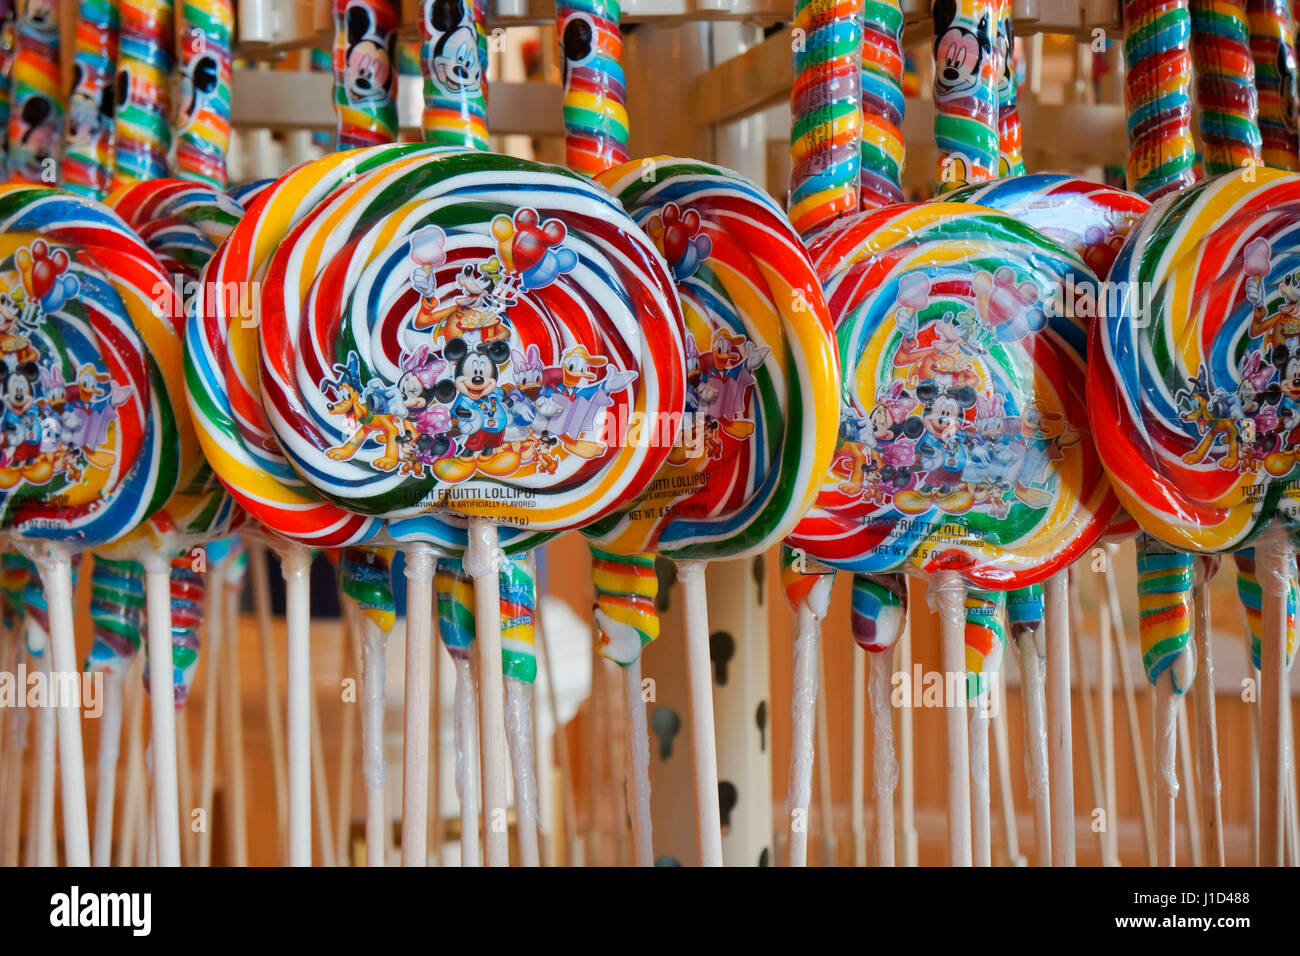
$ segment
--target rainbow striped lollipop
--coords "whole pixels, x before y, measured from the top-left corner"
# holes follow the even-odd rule
[[[997,83],[999,151],[998,171],[1000,176],[1020,176],[1026,172],[1022,151],[1022,131],[1017,102],[1017,74],[1014,50],[1013,4],[1008,0],[1000,0],[996,41],[998,78]]]
[[[114,188],[167,175],[167,155],[171,140],[171,74],[175,63],[174,48],[175,44],[172,0],[120,0],[121,34],[117,66],[115,167],[112,182]]]
[[[180,0],[177,34],[179,38],[178,93],[173,124],[176,141],[175,172],[181,178],[223,189],[227,182],[226,156],[230,140],[232,57],[231,47],[234,28],[234,10],[232,0]]]
[[[1128,69],[1125,88],[1129,152],[1127,167],[1128,183],[1134,191],[1153,200],[1194,182],[1194,146],[1191,134],[1191,61],[1188,49],[1191,28],[1187,0],[1123,0],[1122,13],[1125,33],[1123,57]]]
[[[564,121],[566,132],[566,164],[576,171],[592,176],[627,161],[628,124],[625,79],[621,63],[622,43],[620,28],[621,9],[618,0],[558,0],[557,5],[557,31],[564,59]]]
[[[1237,592],[1245,613],[1251,659],[1256,670],[1261,667],[1263,593],[1256,573],[1254,549],[1242,549],[1233,555],[1238,570],[1237,583]],[[1286,603],[1286,640],[1285,661],[1288,669],[1292,665],[1297,644],[1297,633],[1295,623],[1297,605],[1300,601],[1296,582],[1293,576],[1289,582]]]
[[[115,128],[113,123],[114,105],[114,72],[118,49],[119,16],[117,4],[109,0],[81,0],[76,30],[72,88],[69,95],[61,178],[66,189],[101,200],[109,190],[113,176]]]
[[[861,110],[862,114],[861,163],[859,178],[859,201],[862,209],[901,201],[904,197],[901,182],[904,148],[901,129],[905,105],[902,88],[903,56],[901,48],[903,16],[898,0],[863,0],[863,38],[861,50]]]
[[[1246,0],[1195,0],[1190,5],[1191,33],[1191,56],[1196,78],[1196,99],[1200,109],[1200,126],[1204,148],[1205,171],[1211,175],[1239,169],[1244,165],[1261,165],[1261,139],[1251,49],[1250,28],[1246,20]]]
[[[593,546],[591,550],[592,564],[592,580],[596,591],[595,616],[599,634],[599,653],[607,659],[625,666],[638,661],[643,648],[659,637],[660,627],[655,601],[658,591],[658,580],[653,557],[649,555],[618,555]]]
[[[85,664],[86,671],[101,671],[122,678],[140,647],[145,599],[143,568],[135,561],[118,561],[96,556],[91,577],[92,593],[90,611],[93,624],[93,642]]]
[[[1262,136],[1262,161],[1270,167],[1289,170],[1300,170],[1300,155],[1297,150],[1296,130],[1297,100],[1297,64],[1291,12],[1285,0],[1248,0],[1249,53],[1254,57],[1253,70],[1249,62],[1239,71],[1247,83],[1252,72],[1257,95],[1259,132]]]
[[[10,96],[11,107],[8,122],[8,178],[10,182],[31,183],[55,183],[59,142],[63,130],[64,110],[59,72],[60,52],[59,6],[46,0],[20,0],[16,21]]]
[[[396,46],[399,15],[395,0],[332,0],[335,33],[332,56],[334,79],[334,104],[338,119],[337,137],[340,150],[395,141],[397,132],[396,87]]]
[[[478,55],[479,32],[473,4],[466,0],[420,0],[420,27],[422,42],[420,46],[419,64],[423,79],[424,108],[421,123],[425,141],[486,151],[489,147],[486,108],[486,76]]]
[[[994,178],[998,171],[1000,151],[999,118],[1000,63],[996,51],[999,45],[1000,3],[995,0],[938,0],[933,7],[935,69],[933,95],[936,110],[934,131],[939,157],[935,178],[940,193],[965,185]]]

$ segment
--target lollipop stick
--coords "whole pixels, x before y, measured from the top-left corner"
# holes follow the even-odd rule
[[[63,835],[67,866],[86,867],[91,863],[84,772],[81,720],[77,702],[62,702],[57,711],[57,728],[61,761],[61,797],[64,821]],[[32,557],[39,569],[49,610],[49,668],[53,674],[78,674],[73,616],[75,607],[70,561],[65,557],[46,552]],[[166,565],[164,560],[162,596],[166,617],[168,654],[166,671],[170,689],[170,609]],[[176,810],[174,734],[169,740],[171,809]],[[179,833],[173,827],[169,849],[176,851],[168,857],[168,865],[179,865]],[[154,717],[173,729],[174,710],[170,693],[166,697],[167,712],[162,718]],[[175,820],[175,813],[167,819]]]
[[[190,755],[189,737],[186,713],[183,709],[177,714],[177,748],[179,795],[179,803],[182,814],[181,839],[182,865],[188,867],[195,866],[197,853],[197,842],[190,823],[191,811],[194,806],[194,785]]]
[[[1208,849],[1211,865],[1224,866],[1226,862],[1224,848],[1214,680],[1214,667],[1212,654],[1209,583],[1203,561],[1197,560],[1197,585],[1194,591],[1195,639],[1198,659],[1192,703],[1195,711],[1197,754],[1197,775],[1199,779],[1204,846]]]
[[[145,557],[146,612],[153,758],[153,804],[159,866],[176,867],[180,866],[178,787],[175,720],[174,675],[171,624],[170,565],[164,552],[156,551]],[[62,600],[52,592],[48,597],[53,630],[55,609]]]
[[[531,697],[532,685],[514,678],[505,679],[507,729],[514,785],[517,827],[521,867],[540,867],[540,849],[538,837],[536,776],[531,715]]]
[[[1088,756],[1090,795],[1089,807],[1101,806],[1105,799],[1093,698],[1089,683],[1089,672],[1083,666],[1081,652],[1084,630],[1079,622],[1078,576],[1074,575],[1069,582],[1068,594],[1071,629],[1075,636],[1070,645],[1072,671],[1077,674],[1084,720],[1085,745]],[[1105,831],[1097,831],[1099,855],[1104,862],[1106,851]]]
[[[1042,663],[1039,657],[1036,642],[1032,633],[1021,637],[1018,647],[1022,682],[1022,708],[1025,731],[1027,790],[1034,812],[1036,858],[1038,866],[1050,866],[1052,861],[1051,833],[1050,778],[1046,721],[1046,707]]]
[[[797,604],[797,628],[793,644],[793,671],[792,694],[793,723],[791,747],[792,751],[788,800],[790,817],[790,828],[788,865],[792,867],[807,866],[808,816],[810,804],[814,758],[815,706],[817,691],[817,664],[820,627],[810,599]],[[825,586],[829,588],[829,574]]]
[[[1138,795],[1148,866],[1154,866],[1156,859],[1156,839],[1151,797],[1146,766],[1145,747],[1141,734],[1133,678],[1126,649],[1127,644],[1116,578],[1113,570],[1119,546],[1108,543],[1109,558],[1103,568],[1107,594],[1107,602],[1112,628],[1116,663],[1124,696],[1125,712]],[[1249,641],[1246,648],[1249,656]]]
[[[1187,716],[1186,695],[1178,705],[1177,715],[1179,760],[1185,789],[1188,837],[1193,865],[1200,868],[1204,864],[1199,815],[1199,801],[1192,761],[1189,724]]]
[[[870,684],[869,697],[873,728],[873,759],[876,823],[876,865],[882,867],[893,867],[895,863],[893,794],[898,782],[899,770],[894,751],[893,726],[893,708],[890,701],[891,679],[891,663],[889,651],[869,654]]]
[[[100,742],[97,767],[97,793],[95,811],[95,826],[92,865],[96,867],[110,866],[113,831],[114,805],[116,789],[116,772],[119,756],[124,697],[123,675],[107,669],[104,673],[103,709],[100,727]]]
[[[385,856],[388,840],[385,796],[386,768],[383,736],[386,670],[386,642],[377,627],[367,623],[359,612],[352,610],[349,614],[349,629],[355,635],[360,630],[363,667],[362,753],[363,757],[363,777],[366,794],[366,815],[365,838],[368,868],[385,866]]]
[[[1053,834],[1053,861],[1065,866],[1075,866],[1075,837],[1072,726],[1070,707],[1070,642],[1066,572],[1062,571],[1052,576],[1044,583],[1045,605],[1047,722],[1049,737]]]
[[[37,719],[35,756],[37,763],[34,796],[28,820],[30,830],[29,845],[26,851],[26,866],[50,867],[55,865],[55,831],[54,818],[55,780],[57,753],[56,736],[56,716],[54,708],[44,707],[39,711]],[[48,687],[51,670],[48,650],[38,661]]]
[[[476,690],[471,660],[457,657],[454,708],[454,727],[456,759],[456,783],[461,809],[461,866],[466,867],[481,867],[479,839],[479,818],[481,805],[479,795],[480,777],[479,773],[477,716],[475,708]]]
[[[260,543],[250,542],[248,562],[261,651],[267,727],[271,754],[275,801],[277,843],[279,859],[283,859],[287,829],[287,808],[288,798],[285,742],[279,697],[279,686],[273,640],[269,583],[266,550]]]
[[[207,641],[204,679],[203,714],[203,735],[199,779],[199,805],[204,815],[204,824],[198,835],[198,866],[210,867],[214,813],[215,765],[218,730],[218,702],[221,667],[218,662],[223,643],[223,629],[224,607],[219,594],[219,588],[209,588],[208,593]]]
[[[965,585],[959,574],[948,571],[939,573],[932,585],[932,606],[939,615],[942,669],[944,673],[945,695],[952,697],[945,708],[948,740],[948,828],[952,866],[972,866],[970,765],[965,708]]]
[[[1178,789],[1177,770],[1177,697],[1174,693],[1172,678],[1161,678],[1155,687],[1153,754],[1156,771],[1158,853],[1158,866],[1174,866],[1176,834],[1175,821],[1175,808]]]
[[[435,865],[442,866],[443,822],[441,811],[441,717],[442,711],[441,678],[442,655],[437,642],[431,642],[430,655],[430,679],[431,695],[429,735],[430,741],[429,817],[429,849]]]
[[[995,752],[998,768],[999,801],[1002,813],[1008,861],[1010,866],[1026,866],[1026,861],[1020,851],[1015,807],[1012,788],[1009,740],[1005,714],[1006,698],[1004,681],[998,680],[996,690],[999,696],[997,706],[990,717],[994,738]]]
[[[351,827],[356,727],[356,708],[353,703],[344,701],[342,709],[339,750],[339,762],[337,783],[338,803],[338,813],[335,822],[334,844],[336,859],[343,865],[350,865],[349,835]],[[355,615],[349,610],[342,613],[344,632],[340,650],[340,675],[345,676],[352,672],[348,663],[353,654],[354,644],[357,640]],[[369,707],[368,696],[362,707]],[[363,713],[362,720],[364,726],[365,717]],[[363,695],[367,691],[363,685]]]
[[[402,836],[402,866],[427,866],[428,758],[430,656],[434,610],[432,584],[435,560],[433,550],[426,545],[416,544],[407,548],[405,573],[407,580],[403,785]]]
[[[571,760],[568,744],[567,725],[561,723],[559,718],[556,686],[554,682],[550,648],[547,637],[542,610],[542,600],[539,596],[535,633],[546,683],[548,704],[555,735],[556,754],[560,772],[561,794],[563,821],[567,844],[566,864],[570,866],[582,865],[583,855],[581,836],[578,829]]]
[[[1098,646],[1098,704],[1102,760],[1104,804],[1106,827],[1102,834],[1103,866],[1118,866],[1118,824],[1115,763],[1113,669],[1113,659],[1111,633],[1111,619],[1107,609],[1102,606],[1100,616]]]
[[[500,594],[499,574],[501,559],[496,525],[484,519],[472,518],[470,522],[469,543],[464,562],[465,570],[475,581],[476,637],[479,665],[480,736],[483,766],[483,801],[485,856],[487,866],[509,866],[506,785],[507,745],[504,712],[504,679],[502,673]]]
[[[1285,816],[1285,739],[1282,726],[1284,703],[1288,701],[1286,678],[1287,599],[1289,587],[1289,565],[1293,559],[1286,532],[1280,524],[1274,522],[1259,538],[1256,547],[1256,565],[1263,601],[1259,705],[1261,727],[1260,865],[1279,866],[1283,864]]]
[[[824,645],[819,640],[817,650],[818,687],[820,691],[816,698],[817,750],[823,757],[817,762],[818,780],[819,813],[822,831],[822,850],[820,865],[831,867],[837,864],[837,842],[834,821],[830,762],[829,727],[824,658]]]
[[[992,867],[990,761],[989,736],[989,722],[986,706],[983,701],[975,701],[970,707],[969,728],[969,756],[971,769],[973,866]]]
[[[865,822],[866,675],[867,663],[865,654],[854,654],[851,711],[852,732],[851,737],[852,750],[850,808],[853,837],[853,865],[858,868],[867,865],[867,834]]]
[[[1260,806],[1260,771],[1259,758],[1261,734],[1258,701],[1246,704],[1250,712],[1250,743],[1249,752],[1250,774],[1250,787],[1251,865],[1259,866]],[[1244,647],[1246,654],[1246,671],[1248,676],[1255,681],[1258,687],[1259,675],[1254,666],[1249,635],[1247,635]]]
[[[697,819],[697,834],[701,866],[722,866],[721,827],[714,721],[712,705],[712,679],[709,656],[709,635],[704,562],[698,561],[678,561],[678,577],[683,590],[688,686]],[[812,709],[813,701],[808,699],[806,720],[807,788],[800,791],[803,801],[803,859],[806,860],[807,809],[811,786]],[[811,657],[804,664],[810,671],[802,677],[815,694],[816,637],[812,637]],[[801,741],[797,732],[794,741]],[[796,652],[796,666],[800,658]]]
[[[623,667],[624,684],[629,718],[627,725],[627,778],[628,804],[631,814],[635,865],[645,867],[654,866],[650,805],[649,744],[645,701],[642,694],[640,657]]]
[[[141,751],[143,712],[143,689],[140,677],[143,655],[137,655],[138,664],[129,667],[125,679],[127,754],[126,778],[123,795],[122,820],[118,841],[117,866],[124,867],[132,865],[139,815],[139,806],[143,798],[143,761]]]
[[[239,586],[223,578],[218,601],[224,605],[223,619],[226,632],[221,660],[223,669],[220,685],[222,696],[223,764],[231,851],[230,860],[235,867],[248,867],[248,851],[246,815],[245,768],[243,741],[242,697],[239,656],[239,626],[238,605],[240,593]]]
[[[290,866],[306,867],[312,864],[311,833],[311,729],[310,616],[310,552],[306,547],[286,543],[281,550],[282,573],[286,587],[287,649],[287,747],[288,845]]]

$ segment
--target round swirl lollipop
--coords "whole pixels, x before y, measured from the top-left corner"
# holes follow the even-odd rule
[[[356,513],[387,518],[396,538],[423,526],[422,517],[453,513],[545,531],[576,527],[619,507],[643,489],[671,452],[667,445],[627,440],[632,419],[657,422],[680,409],[684,392],[680,314],[660,257],[610,198],[579,176],[492,154],[459,153],[392,163],[334,195],[293,229],[270,263],[261,308],[262,388],[271,429],[294,466],[320,495]]]

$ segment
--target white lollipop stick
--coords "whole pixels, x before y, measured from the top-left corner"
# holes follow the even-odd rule
[[[641,664],[639,654],[636,659],[622,668],[627,707],[627,774],[626,783],[629,809],[632,821],[634,864],[641,867],[654,866],[650,794],[649,762],[650,758],[645,700],[642,695]]]
[[[1099,678],[1098,697],[1099,721],[1102,752],[1104,805],[1107,825],[1103,835],[1103,866],[1120,866],[1118,851],[1118,818],[1116,785],[1113,656],[1111,617],[1106,606],[1100,608],[1100,627],[1097,645]]]
[[[219,717],[218,708],[219,689],[223,667],[219,662],[224,644],[224,605],[219,587],[208,589],[207,639],[204,681],[203,712],[203,734],[199,778],[199,805],[206,818],[205,826],[198,834],[198,866],[205,867],[211,866],[212,829],[215,822],[214,815],[215,768]]]
[[[147,646],[150,678],[150,704],[153,761],[153,801],[157,855],[160,867],[180,867],[178,775],[177,767],[173,656],[172,649],[170,587],[170,563],[164,551],[153,551],[140,560],[145,570]],[[55,607],[60,598],[51,593],[48,597],[53,630]]]
[[[876,816],[876,865],[882,867],[895,866],[894,812],[893,797],[899,776],[899,768],[895,757],[893,731],[893,709],[890,699],[892,669],[889,651],[868,654],[870,673],[869,700],[873,726],[873,761]]]
[[[349,835],[352,815],[352,799],[355,744],[356,707],[351,703],[345,702],[342,709],[339,750],[338,783],[338,810],[334,838],[335,856],[340,865],[350,865]],[[341,615],[344,631],[340,649],[340,676],[350,674],[348,663],[350,657],[354,656],[354,644],[358,641],[356,615],[352,609],[344,607]],[[369,706],[367,687],[363,686],[363,709]],[[363,712],[362,718],[364,735],[365,716]],[[340,605],[344,604],[340,590]]]
[[[531,710],[532,685],[509,677],[505,682],[507,729],[514,786],[517,826],[521,867],[540,867],[540,851],[537,821],[537,790]]]
[[[1283,706],[1289,699],[1286,682],[1287,595],[1293,554],[1285,529],[1275,521],[1259,538],[1256,545],[1257,574],[1262,593],[1262,635],[1259,702],[1261,727],[1260,763],[1261,767],[1259,857],[1262,866],[1279,866],[1283,865],[1286,795],[1284,714]]]
[[[915,820],[915,803],[914,799],[915,777],[914,733],[912,708],[906,706],[900,709],[899,720],[899,745],[901,752],[899,784],[900,826],[903,848],[903,866],[913,867],[918,864],[919,848]],[[898,643],[898,666],[900,671],[910,675],[912,671],[911,638],[911,621],[909,616]]]
[[[854,653],[851,707],[851,747],[852,751],[850,793],[851,827],[853,835],[853,867],[867,866],[867,833],[865,819],[865,794],[866,678],[867,662],[864,654]]]
[[[820,640],[817,647],[818,693],[816,700],[817,748],[823,759],[816,762],[818,772],[818,791],[819,813],[822,830],[822,852],[820,865],[830,867],[837,866],[837,841],[834,823],[830,763],[829,726],[824,659],[824,646]]]
[[[1006,705],[1005,682],[999,679],[996,688],[999,697],[997,706],[990,718],[993,734],[998,770],[999,799],[1002,813],[1008,861],[1010,866],[1026,866],[1027,862],[1020,850],[1016,815],[1011,778],[1012,771],[1005,709]]]
[[[30,838],[26,866],[49,867],[56,865],[54,815],[57,750],[56,739],[56,713],[54,708],[46,706],[37,715],[35,756],[37,763],[34,798],[29,816]],[[38,662],[48,687],[51,674],[49,647],[39,658]]]
[[[242,711],[242,697],[239,656],[239,607],[240,589],[238,579],[232,580],[226,576],[232,573],[234,565],[232,560],[221,569],[218,603],[224,605],[225,647],[221,660],[223,671],[219,685],[224,703],[222,708],[223,752],[232,864],[237,867],[248,867],[247,818]]]
[[[792,721],[791,759],[787,810],[790,820],[789,852],[788,865],[792,867],[807,866],[807,851],[813,768],[815,757],[814,742],[818,671],[818,646],[820,639],[820,621],[829,603],[834,576],[830,574],[819,575],[807,597],[798,602],[796,609],[796,631],[793,642]]]
[[[403,866],[427,866],[429,687],[433,615],[433,595],[434,553],[427,545],[415,544],[407,547],[405,572],[407,580],[403,793],[401,861]]]
[[[477,713],[475,707],[477,696],[472,664],[469,659],[455,659],[456,677],[454,706],[454,729],[456,757],[456,784],[461,810],[461,865],[465,867],[477,867],[482,865],[479,840],[479,817],[481,811]]]
[[[948,771],[948,827],[952,866],[972,866],[970,763],[964,707],[965,693],[959,691],[959,700],[949,700],[946,708]],[[947,571],[939,574],[930,585],[929,599],[940,620],[941,657],[946,693],[956,674],[961,675],[963,692],[965,676],[964,613],[965,584],[958,573]]]
[[[429,825],[429,849],[435,865],[442,866],[443,820],[441,812],[441,676],[442,656],[437,639],[432,639],[430,653],[430,683],[431,689],[430,730]]]
[[[312,864],[311,753],[310,591],[310,550],[300,545],[286,542],[277,545],[286,589],[288,717],[287,722],[288,845],[290,866],[308,867]]]
[[[388,841],[385,790],[387,774],[383,737],[386,673],[386,641],[378,626],[354,609],[349,612],[349,627],[355,635],[359,632],[363,665],[363,691],[362,732],[363,776],[366,793],[366,850],[368,867],[384,867]],[[346,780],[351,781],[351,769],[349,765]]]
[[[1189,723],[1187,715],[1186,694],[1178,705],[1177,716],[1179,761],[1186,791],[1186,797],[1188,836],[1193,865],[1200,868],[1204,864],[1199,815],[1199,802],[1191,752]]]
[[[321,862],[324,867],[331,868],[338,866],[335,848],[329,793],[320,727],[318,702],[313,687],[309,699],[311,746],[311,774],[317,832],[317,838],[320,843]]]
[[[1053,860],[1057,865],[1075,866],[1075,837],[1072,721],[1070,709],[1070,638],[1067,571],[1060,571],[1044,582],[1045,618],[1047,722],[1049,742],[1053,839]]]
[[[471,518],[469,524],[469,541],[463,564],[466,572],[475,581],[475,615],[480,687],[479,697],[483,779],[483,807],[485,860],[488,866],[509,866],[506,779],[507,745],[504,712],[504,678],[501,671],[500,569],[501,560],[496,524],[484,519]]]
[[[687,668],[696,806],[697,832],[701,866],[722,867],[721,828],[715,733],[712,703],[712,679],[709,655],[709,635],[704,562],[683,561],[677,563],[678,577],[682,585],[687,657]],[[806,860],[806,802],[805,798],[804,855]],[[807,733],[810,748],[812,728],[809,714]],[[815,652],[808,665],[815,669]],[[811,775],[811,760],[807,769]]]
[[[1038,866],[1046,867],[1052,864],[1050,781],[1044,673],[1039,653],[1039,642],[1043,639],[1041,628],[1036,632],[1023,634],[1018,643],[1021,678],[1021,690],[1026,756],[1027,790],[1034,814],[1036,860]]]
[[[584,856],[582,838],[578,825],[573,783],[572,767],[565,724],[560,722],[549,646],[543,622],[542,601],[540,594],[537,603],[537,614],[535,622],[535,635],[547,688],[547,697],[555,738],[556,756],[560,771],[561,795],[563,822],[566,839],[566,866],[582,866]]]
[[[1154,710],[1153,737],[1153,757],[1156,771],[1158,855],[1158,865],[1164,867],[1176,865],[1176,836],[1175,819],[1178,788],[1177,771],[1177,697],[1173,691],[1172,674],[1162,675],[1155,687],[1156,696]]]
[[[105,867],[110,866],[113,834],[114,806],[116,787],[116,771],[119,757],[124,698],[123,675],[111,670],[104,672],[103,709],[100,726],[100,742],[97,766],[97,788],[92,866]]]
[[[124,867],[133,865],[136,843],[137,829],[141,815],[140,806],[144,799],[145,782],[143,768],[142,740],[143,724],[143,689],[141,679],[143,656],[136,654],[136,662],[128,669],[125,679],[127,754],[126,778],[124,788],[120,830],[118,840],[117,866]]]

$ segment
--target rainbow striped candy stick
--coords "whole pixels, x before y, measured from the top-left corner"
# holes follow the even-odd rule
[[[337,148],[344,149],[394,142],[397,136],[396,86],[395,59],[399,16],[394,0],[333,0],[335,36],[332,56],[335,107],[338,118]]]
[[[180,709],[188,697],[196,671],[200,650],[200,630],[206,587],[204,575],[194,569],[192,557],[187,553],[172,560],[170,572],[170,589],[174,699],[176,710]],[[150,688],[150,672],[147,659],[144,677],[146,690]]]
[[[1262,592],[1256,573],[1254,548],[1249,548],[1233,553],[1237,568],[1237,592],[1244,610],[1250,647],[1250,656],[1255,668],[1260,670],[1261,662],[1262,609]],[[1300,601],[1294,569],[1290,578],[1287,601],[1286,666],[1291,667],[1297,645],[1296,608]]]
[[[0,180],[3,180],[7,163],[7,148],[12,89],[12,73],[15,48],[15,12],[13,0],[0,0]]]
[[[967,675],[967,698],[971,701],[988,696],[995,677],[1001,666],[1007,638],[1003,617],[1006,607],[1006,592],[972,589],[967,591],[965,602],[965,655]]]
[[[1044,610],[1044,596],[1041,584],[1035,584],[1009,591],[1006,598],[1006,614],[1011,640],[1019,647],[1022,638],[1028,637],[1036,643],[1040,658],[1044,656],[1041,645],[1037,645],[1037,636],[1043,620]]]
[[[557,0],[557,29],[564,65],[563,115],[566,134],[566,164],[576,171],[592,176],[627,161],[628,126],[625,79],[621,62],[622,42],[620,29],[621,9],[617,0]]]
[[[179,43],[178,94],[173,124],[176,141],[175,172],[179,178],[205,183],[219,189],[227,185],[226,157],[230,144],[231,118],[232,39],[234,26],[233,0],[180,0],[178,28]]]
[[[23,599],[23,594],[28,578],[29,561],[20,552],[7,550],[0,553],[0,592],[8,609],[16,615],[23,616],[27,612]]]
[[[1158,550],[1154,541],[1143,534],[1139,539],[1138,563],[1139,589],[1140,639],[1144,666],[1149,682],[1155,687],[1162,675],[1168,671],[1174,692],[1181,695],[1190,690],[1195,674],[1195,645],[1191,638],[1192,614],[1193,557],[1187,553]]]
[[[1041,630],[1044,614],[1044,596],[1042,586],[1035,584],[1009,591],[1006,597],[1006,617],[1011,639],[1019,653],[1022,709],[1025,733],[1027,796],[1033,804],[1036,844],[1039,865],[1051,865],[1050,771],[1044,678],[1045,638]]]
[[[171,0],[120,0],[121,31],[117,69],[115,166],[112,185],[114,189],[133,183],[165,177],[171,135],[170,124],[171,114],[170,87],[174,58],[173,10]]]
[[[1255,72],[1251,57],[1252,41],[1246,17],[1245,0],[1190,0],[1191,53],[1196,79],[1196,100],[1199,107],[1205,171],[1211,175],[1261,163],[1261,143],[1258,111],[1255,93]]]
[[[424,109],[422,115],[423,138],[427,142],[485,150],[489,149],[485,94],[486,74],[479,57],[479,32],[473,4],[466,0],[422,0],[420,7],[420,27],[422,42],[420,49],[419,66],[423,76]]]
[[[1250,49],[1254,62],[1253,69],[1254,87],[1258,95],[1258,123],[1262,141],[1262,161],[1270,167],[1291,170],[1300,169],[1300,157],[1297,150],[1296,119],[1300,104],[1297,93],[1297,60],[1292,29],[1291,13],[1285,0],[1246,0]]]
[[[1188,50],[1190,22],[1187,0],[1124,0],[1122,9],[1125,33],[1124,54],[1127,71],[1125,83],[1129,154],[1126,169],[1128,188],[1152,200],[1190,184],[1195,180],[1193,165],[1195,151],[1191,133],[1191,62]]]
[[[114,0],[81,0],[76,30],[72,89],[69,96],[62,168],[62,181],[65,188],[97,200],[106,196],[111,186],[114,161],[114,72],[117,59],[119,23],[118,9]]]
[[[599,634],[599,654],[625,667],[638,660],[643,648],[659,636],[660,624],[655,602],[659,590],[654,557],[648,554],[628,556],[614,554],[592,546],[590,550],[592,562],[592,578],[595,589],[595,617]]]
[[[863,650],[876,654],[891,650],[901,635],[906,622],[907,606],[907,582],[903,574],[855,574],[852,580],[851,603],[851,627],[854,640]]]
[[[26,567],[26,577],[22,584],[21,599],[28,626],[25,632],[27,649],[33,656],[38,657],[44,653],[48,641],[49,625],[49,613],[45,595],[45,588],[36,565],[24,556],[22,559]],[[81,555],[77,554],[72,557],[72,590],[75,595]],[[13,584],[17,583],[16,566],[9,570]]]
[[[863,117],[861,63],[863,28],[863,0],[796,0],[794,26],[796,41],[793,53],[794,82],[791,94],[790,189],[788,208],[790,222],[805,239],[840,216],[859,210],[859,182],[862,160]]]
[[[525,561],[507,558],[501,570],[502,666],[504,676],[527,683],[535,681],[537,669],[534,642],[533,618],[536,608],[534,575]],[[439,559],[434,578],[441,641],[453,659],[469,661],[475,637],[474,582],[457,559]]]
[[[937,0],[932,6],[935,66],[933,96],[936,110],[935,137],[939,155],[935,180],[940,194],[970,183],[986,181],[997,176],[999,157],[999,66],[997,50],[1000,0]]]
[[[391,561],[394,549],[348,547],[340,550],[337,563],[341,595],[384,637],[390,634],[396,622],[396,610],[392,587]]]
[[[863,209],[900,202],[904,199],[901,177],[905,150],[901,128],[905,106],[902,88],[903,58],[901,47],[903,16],[898,0],[863,0],[863,37],[861,49],[861,166],[859,176],[859,202]]]
[[[93,642],[84,667],[89,672],[101,671],[120,678],[124,676],[140,647],[145,601],[143,568],[138,562],[113,560],[96,556],[91,573],[92,592],[90,610],[93,626]]]
[[[998,176],[1024,175],[1026,171],[1022,153],[1022,130],[1017,102],[1016,69],[1012,15],[1013,7],[1010,0],[1001,0],[997,28],[996,46],[998,53],[998,79],[997,83],[999,151]]]
[[[58,5],[47,0],[20,0],[16,19],[8,132],[8,182],[17,182],[54,184],[56,170],[51,164],[56,162],[60,138],[63,132],[63,107],[59,69],[60,45]]]

